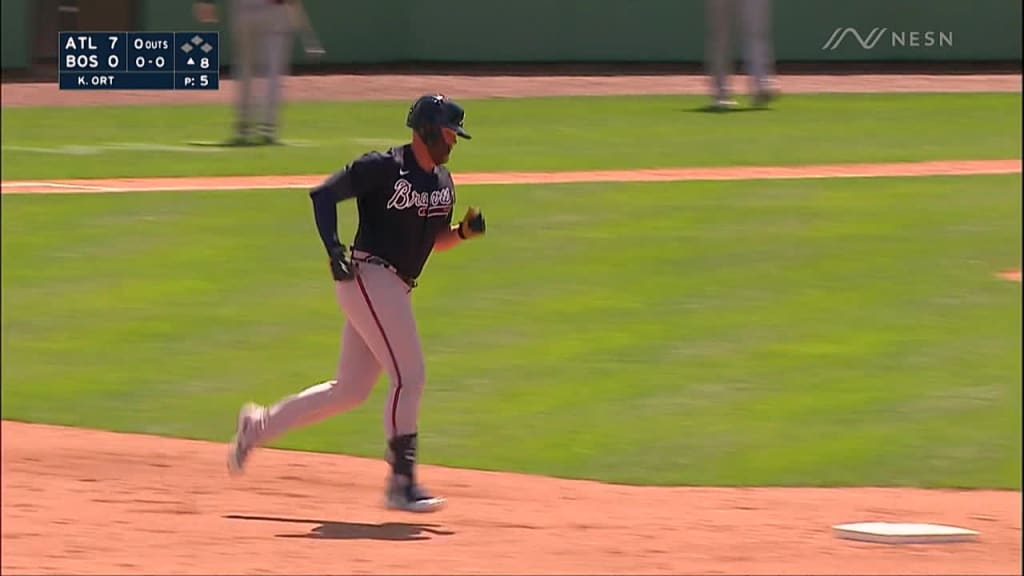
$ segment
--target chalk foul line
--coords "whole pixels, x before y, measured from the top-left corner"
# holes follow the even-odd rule
[[[1022,159],[1006,160],[981,160],[779,166],[740,166],[557,172],[489,172],[454,174],[455,185],[489,185],[624,182],[733,181],[746,180],[893,177],[961,175],[1014,174],[1022,172]],[[0,191],[4,194],[62,194],[170,191],[198,191],[276,189],[307,189],[323,181],[327,174],[285,176],[228,176],[47,180],[0,182]]]

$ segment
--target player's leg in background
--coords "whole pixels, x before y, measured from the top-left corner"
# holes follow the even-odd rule
[[[236,83],[235,122],[234,130],[235,142],[239,144],[244,143],[251,137],[254,122],[252,100],[252,84],[255,64],[254,59],[254,27],[249,7],[237,0],[231,2],[231,30],[233,51],[231,55],[232,69],[232,76]]]
[[[729,79],[733,63],[733,52],[731,44],[731,30],[733,26],[734,12],[734,0],[705,0],[705,63],[710,82],[711,94],[713,101],[713,106],[717,108],[727,108],[734,105],[730,97]]]
[[[268,23],[270,27],[265,36],[266,40],[263,47],[266,64],[266,81],[264,107],[260,116],[261,122],[259,129],[260,136],[267,143],[277,142],[284,81],[290,71],[292,40],[292,28],[286,5],[271,6],[275,17]]]
[[[270,441],[291,429],[312,424],[329,417],[356,407],[367,399],[382,370],[376,358],[359,333],[350,323],[346,322],[341,340],[342,346],[335,378],[308,388],[297,394],[289,396],[268,408],[263,432],[260,436],[261,443]]]
[[[743,33],[743,47],[747,71],[750,76],[751,90],[755,104],[765,104],[776,96],[774,48],[772,25],[772,0],[741,0],[740,15]]]

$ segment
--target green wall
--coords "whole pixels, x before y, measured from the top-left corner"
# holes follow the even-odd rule
[[[326,62],[365,63],[408,61],[486,62],[577,61],[699,62],[703,59],[704,0],[450,0],[392,0],[377,2],[346,0],[305,0],[306,9],[327,51]],[[781,61],[934,60],[1021,60],[1021,0],[774,0],[773,15],[776,58]],[[150,28],[166,30],[202,28],[191,19],[190,0],[144,0],[143,20]],[[222,45],[230,45],[227,31],[222,27]],[[230,62],[228,50],[222,52],[222,61]],[[836,49],[824,45],[832,37]],[[302,55],[296,41],[294,57]],[[854,32],[869,46],[862,47]],[[226,1],[218,1],[223,12]]]
[[[700,57],[703,50],[702,1],[658,0],[520,0],[513,2],[490,0],[443,0],[442,4],[409,0],[408,4],[409,24],[409,58],[450,61],[676,61]]]
[[[327,52],[325,63],[381,63],[403,61],[490,62],[601,61],[699,62],[703,59],[704,0],[430,0],[304,0],[307,11]],[[773,0],[776,57],[779,61],[950,60],[1021,60],[1021,0]],[[138,0],[141,26],[147,30],[220,30],[223,64],[231,64],[230,35],[225,25],[202,25],[192,20],[190,0]],[[29,0],[3,0],[3,67],[17,67],[27,62],[26,12]],[[301,61],[302,53],[297,40],[293,47],[293,61]],[[228,0],[218,0],[218,6],[223,16]]]
[[[0,21],[2,25],[0,32],[0,65],[4,69],[19,69],[28,67],[30,58],[31,35],[32,25],[29,12],[29,0],[0,0]]]
[[[923,61],[928,60],[1021,60],[1021,32],[1022,2],[1018,0],[776,0],[774,21],[778,59],[794,61],[891,60]],[[850,31],[839,41],[847,28],[853,28],[869,48],[862,46]],[[840,43],[835,49],[823,49],[830,38]],[[871,46],[872,30],[877,30],[878,42]],[[929,37],[934,40],[934,45],[926,45]],[[913,47],[916,32],[917,45]]]

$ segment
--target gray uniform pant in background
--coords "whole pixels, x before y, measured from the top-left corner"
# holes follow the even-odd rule
[[[230,0],[231,13],[232,59],[232,75],[238,82],[236,100],[236,131],[238,136],[248,136],[257,130],[261,135],[276,137],[283,79],[289,74],[293,31],[287,5],[267,0]],[[264,90],[256,90],[256,77],[263,77],[265,81]]]
[[[735,59],[732,38],[738,20],[746,71],[751,77],[751,90],[754,94],[771,89],[775,72],[774,52],[771,20],[772,14],[771,0],[705,0],[706,35],[705,50],[706,65],[711,78],[711,94],[718,99],[728,99],[730,95],[729,79]]]

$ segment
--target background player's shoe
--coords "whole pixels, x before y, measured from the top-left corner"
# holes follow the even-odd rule
[[[753,95],[752,102],[753,106],[758,107],[762,107],[766,106],[779,97],[779,90],[774,84],[766,83]]]
[[[721,112],[735,110],[738,106],[737,102],[727,97],[716,97],[708,107],[707,110],[717,112]]]
[[[422,487],[411,481],[408,477],[400,475],[391,475],[388,482],[385,502],[387,507],[391,509],[422,513],[434,512],[443,508],[447,501],[443,498],[429,495]]]
[[[223,144],[227,146],[250,146],[254,144],[252,140],[253,135],[253,128],[249,123],[243,122],[237,122],[234,127],[234,135]]]
[[[276,126],[264,123],[259,126],[258,133],[255,138],[255,143],[262,145],[280,145],[281,143],[278,139]]]
[[[231,474],[238,475],[244,471],[244,466],[250,452],[255,446],[263,425],[266,414],[266,408],[253,403],[247,403],[239,410],[236,433],[229,448],[228,461],[228,469]]]

